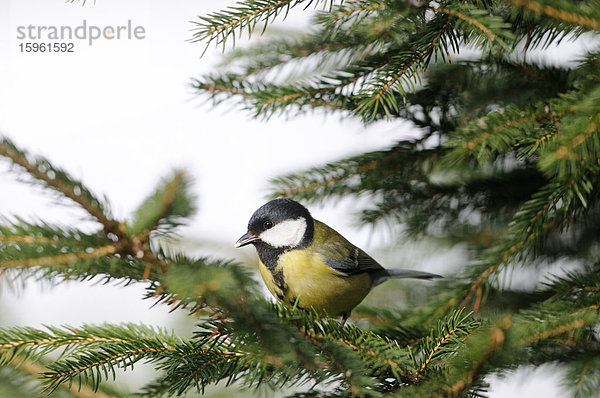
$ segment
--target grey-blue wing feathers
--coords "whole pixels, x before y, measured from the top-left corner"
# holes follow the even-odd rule
[[[349,253],[344,257],[340,259],[336,259],[324,256],[325,261],[328,266],[337,271],[348,275],[352,275],[367,272],[380,271],[385,269],[382,266],[360,249],[356,248],[352,253]]]
[[[315,242],[314,250],[320,254],[328,266],[338,272],[347,275],[352,275],[364,273],[369,273],[373,280],[373,286],[377,285],[390,278],[409,278],[428,279],[442,277],[438,275],[425,272],[412,270],[394,269],[389,270],[384,268],[376,261],[365,252],[348,241],[342,236],[334,230],[319,221],[315,220],[315,226],[323,232],[323,240]]]

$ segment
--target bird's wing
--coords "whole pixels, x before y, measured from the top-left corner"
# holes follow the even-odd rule
[[[362,250],[349,242],[345,238],[325,224],[315,220],[315,224],[314,250],[321,255],[328,266],[336,271],[346,275],[350,275],[383,270],[383,267]]]

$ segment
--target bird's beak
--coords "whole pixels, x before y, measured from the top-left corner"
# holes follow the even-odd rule
[[[242,236],[238,239],[234,246],[234,248],[239,248],[249,244],[256,241],[260,240],[260,238],[256,235],[250,232],[247,232]]]

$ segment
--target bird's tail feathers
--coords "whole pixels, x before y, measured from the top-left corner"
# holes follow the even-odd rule
[[[386,269],[387,272],[390,278],[412,278],[423,279],[442,278],[441,275],[434,274],[426,272],[413,270],[395,269]]]
[[[373,282],[373,287],[383,282],[388,279],[393,278],[408,278],[425,279],[442,278],[442,276],[435,274],[421,271],[400,269],[385,269],[384,272],[378,273],[374,275]]]

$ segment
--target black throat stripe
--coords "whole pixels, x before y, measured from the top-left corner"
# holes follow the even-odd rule
[[[287,293],[288,287],[284,279],[283,270],[276,267],[280,256],[287,251],[285,248],[275,248],[261,242],[255,245],[261,261],[272,274],[274,283],[282,291],[282,297],[277,297],[284,301],[284,297]]]
[[[275,248],[262,242],[257,242],[255,245],[258,255],[261,261],[269,270],[273,271],[277,264],[279,257],[287,250],[284,248]]]
[[[277,287],[281,290],[282,294],[283,297],[280,297],[281,300],[283,300],[287,292],[288,288],[287,284],[286,284],[284,279],[283,270],[280,268],[276,269],[269,269],[273,277],[274,282]]]

